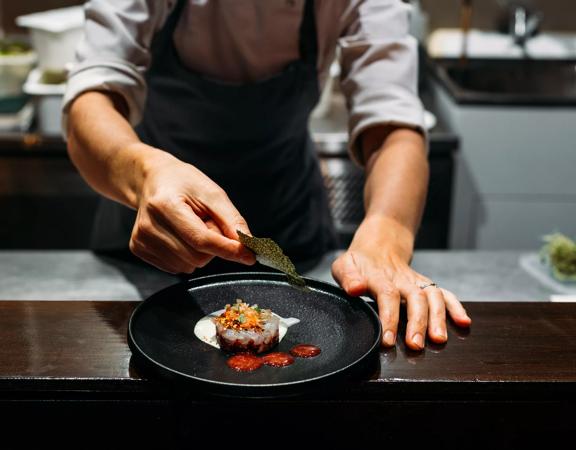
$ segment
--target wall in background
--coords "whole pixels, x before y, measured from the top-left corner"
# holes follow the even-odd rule
[[[550,30],[576,32],[576,3],[572,0],[525,0],[520,2],[541,11],[544,15],[543,29]],[[442,27],[457,27],[459,23],[459,15],[461,0],[421,0],[423,6],[430,16],[430,30]],[[473,0],[474,11],[473,28],[495,29],[498,18],[502,12],[505,5],[511,3],[520,3],[519,1],[495,0]]]

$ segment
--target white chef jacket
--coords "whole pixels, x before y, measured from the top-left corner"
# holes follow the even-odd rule
[[[395,124],[409,126],[424,130],[423,108],[417,94],[418,64],[416,39],[409,35],[410,6],[398,0],[315,0],[318,41],[318,63],[319,87],[323,86],[338,47],[341,70],[341,86],[349,108],[350,155],[359,165],[363,163],[357,144],[358,137],[366,129],[376,125]],[[305,0],[187,0],[174,34],[174,44],[182,62],[189,69],[213,78],[232,83],[246,83],[266,78],[280,71],[291,62],[299,58],[298,38]],[[128,119],[134,127],[141,120],[146,96],[145,72],[150,65],[152,40],[155,33],[160,31],[177,0],[90,0],[85,5],[86,20],[83,38],[77,48],[75,62],[70,72],[63,106],[65,130],[67,126],[67,110],[71,102],[83,92],[91,90],[112,91],[121,94],[129,108]]]

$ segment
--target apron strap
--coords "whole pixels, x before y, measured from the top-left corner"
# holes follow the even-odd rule
[[[305,0],[303,19],[301,23],[299,35],[299,43],[300,57],[302,61],[316,67],[318,50],[317,36],[315,12],[315,0]]]
[[[159,52],[165,52],[168,47],[172,44],[173,35],[176,28],[183,9],[186,4],[186,0],[178,0],[174,8],[167,18],[165,23],[160,32],[156,33],[153,39],[151,51],[153,55]]]

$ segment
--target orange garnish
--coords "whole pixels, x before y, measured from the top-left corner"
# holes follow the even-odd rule
[[[215,320],[225,327],[237,330],[254,330],[261,331],[266,320],[268,320],[271,314],[271,310],[262,310],[256,305],[251,306],[240,299],[237,299],[235,305],[226,305],[225,311],[218,317]]]

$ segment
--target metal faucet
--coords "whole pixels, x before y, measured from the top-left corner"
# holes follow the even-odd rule
[[[460,60],[461,64],[464,65],[467,63],[468,55],[468,45],[469,35],[472,23],[473,9],[473,0],[461,0],[460,21],[460,25],[462,33],[462,46]]]
[[[514,5],[510,11],[510,33],[515,44],[525,49],[527,41],[538,33],[542,20],[542,14],[538,13],[530,13],[528,9],[521,5]]]

